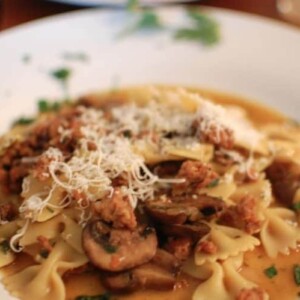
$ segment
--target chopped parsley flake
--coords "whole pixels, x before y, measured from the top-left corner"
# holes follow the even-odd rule
[[[45,99],[40,99],[38,102],[38,109],[40,113],[50,112],[53,111],[58,111],[61,105],[62,104],[58,102],[54,102],[52,103]]]
[[[111,294],[109,293],[104,293],[104,294],[92,296],[80,296],[76,297],[76,299],[74,300],[111,300]]]
[[[132,132],[130,130],[126,130],[123,132],[123,136],[127,138],[131,138],[132,136]]]
[[[50,75],[60,83],[63,89],[65,99],[69,99],[68,86],[68,81],[72,73],[72,70],[68,68],[60,68],[50,72]]]
[[[107,253],[115,253],[117,251],[117,247],[108,243],[108,242],[104,243],[103,242],[102,246]]]
[[[14,121],[13,125],[27,125],[32,123],[36,120],[34,118],[22,117]]]
[[[293,272],[294,276],[294,280],[297,286],[298,285],[299,287],[300,283],[300,265],[296,264],[298,265],[294,265]]]
[[[154,10],[148,9],[138,9],[138,0],[128,0],[127,5],[127,9],[137,17],[137,21],[132,25],[127,28],[119,34],[119,37],[123,37],[130,34],[143,30],[159,30],[164,29],[169,31],[173,36],[177,40],[181,40],[185,41],[201,43],[206,46],[210,46],[216,44],[220,39],[220,27],[217,21],[212,17],[201,11],[193,9],[186,9],[187,15],[190,21],[190,26],[174,27],[163,22],[159,15]]]
[[[138,18],[136,22],[132,25],[119,34],[120,37],[125,36],[132,33],[145,30],[158,30],[163,28],[163,25],[158,15],[152,10],[147,9],[140,12],[138,12]]]
[[[138,30],[139,29],[155,29],[162,28],[162,25],[160,20],[158,16],[154,11],[150,10],[145,10],[141,15],[137,23],[135,28]]]
[[[212,45],[218,42],[220,38],[219,25],[214,19],[207,15],[197,10],[188,10],[187,13],[192,23],[190,27],[185,27],[177,29],[174,36],[175,39],[192,41],[201,43],[205,45]]]
[[[9,242],[8,240],[3,240],[5,241],[0,242],[0,250],[5,254],[7,254],[10,249]]]
[[[54,78],[64,83],[68,80],[71,74],[72,73],[70,69],[66,68],[60,68],[55,70],[50,73]]]
[[[300,202],[296,202],[298,203],[293,203],[292,205],[292,209],[297,212],[300,212]]]
[[[49,254],[49,251],[45,249],[41,249],[39,253],[41,257],[45,259],[48,258]]]
[[[265,275],[269,278],[271,279],[271,278],[275,277],[278,273],[278,272],[274,265],[272,266],[271,266],[268,268],[264,270]]]
[[[212,188],[218,186],[220,179],[218,178],[216,178],[212,180],[207,186],[207,188]]]

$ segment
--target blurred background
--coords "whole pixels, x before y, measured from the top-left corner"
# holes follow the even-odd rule
[[[80,9],[92,7],[91,3],[96,3],[103,8],[114,5],[109,5],[109,0],[105,0],[105,5],[103,5],[104,1],[98,0],[59,0],[55,1],[45,0],[0,0],[0,31],[4,30],[25,22],[43,17]],[[190,1],[186,4],[191,6],[204,5],[218,7],[227,8],[259,15],[271,18],[285,22],[290,22],[295,25],[299,25],[300,7],[300,0],[203,0],[201,1]],[[164,5],[170,5],[170,0],[162,0]],[[120,8],[120,5],[116,7]]]

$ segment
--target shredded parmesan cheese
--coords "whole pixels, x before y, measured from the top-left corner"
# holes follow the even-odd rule
[[[66,157],[59,149],[51,147],[41,155],[48,158],[49,163],[43,176],[52,180],[52,186],[25,199],[19,210],[26,220],[26,226],[11,239],[13,251],[18,250],[14,245],[27,228],[30,221],[35,222],[40,213],[47,207],[62,208],[70,205],[72,201],[76,203],[76,208],[80,210],[80,224],[84,226],[90,217],[89,207],[90,203],[112,194],[114,190],[113,181],[118,178],[122,178],[122,185],[118,187],[129,200],[134,209],[139,201],[143,201],[153,198],[157,188],[162,185],[178,183],[182,183],[185,179],[161,179],[149,170],[142,156],[134,152],[134,146],[143,143],[156,147],[159,153],[163,153],[166,146],[180,147],[188,150],[194,149],[200,144],[199,137],[194,133],[193,124],[197,119],[201,118],[200,130],[205,132],[212,124],[218,130],[225,128],[232,130],[236,138],[255,145],[261,139],[261,134],[257,132],[237,109],[226,109],[203,99],[195,94],[189,94],[181,89],[179,94],[168,95],[169,101],[164,104],[153,99],[146,107],[131,103],[112,108],[108,114],[94,108],[78,107],[81,136],[71,157]],[[251,156],[246,162],[235,152],[220,149],[242,165],[243,171],[247,172],[252,164]],[[195,104],[199,109],[195,112],[185,110],[178,103],[182,95]],[[51,204],[52,193],[56,187],[62,188],[66,195],[58,205]],[[71,130],[60,126],[58,130],[61,142],[70,137]],[[30,187],[26,177],[23,183],[23,195],[28,193]],[[74,201],[74,192],[84,195],[84,199],[80,197]],[[22,158],[26,161],[36,163],[36,158]]]

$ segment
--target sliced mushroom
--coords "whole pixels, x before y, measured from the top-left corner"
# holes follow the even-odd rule
[[[174,255],[170,253],[165,250],[158,248],[155,255],[151,261],[152,262],[157,265],[162,267],[172,273],[175,274],[179,271],[181,264],[181,263]]]
[[[197,207],[200,211],[203,217],[210,217],[224,210],[226,206],[225,202],[222,199],[206,195],[191,194],[193,195],[188,195],[181,197],[174,197],[172,198],[173,202],[182,204],[186,206],[192,206]]]
[[[153,263],[148,263],[131,270],[120,273],[107,275],[103,277],[103,282],[106,287],[111,290],[118,291],[130,291],[140,289],[142,288],[160,290],[165,290],[172,289],[176,283],[176,279],[174,275],[170,272],[159,266]]]
[[[163,233],[167,236],[185,237],[189,237],[190,238],[195,242],[196,242],[204,236],[210,231],[210,227],[206,224],[201,222],[197,223],[191,224],[173,224],[167,225],[163,224],[160,228]]]
[[[82,244],[87,256],[95,266],[101,269],[111,271],[121,271],[136,267],[147,262],[152,259],[156,252],[157,246],[157,238],[154,228],[150,227],[140,226],[133,231],[122,229],[115,229],[101,221],[93,221],[86,226],[83,231]]]
[[[217,198],[204,195],[190,195],[192,196],[178,197],[174,197],[171,202],[155,201],[147,203],[145,208],[149,215],[156,221],[163,224],[183,224],[187,222],[194,222],[199,220],[203,218],[207,218],[212,216],[221,211],[225,208],[225,204],[222,200]]]
[[[266,170],[267,176],[270,180],[272,184],[273,191],[275,195],[278,199],[280,201],[288,206],[292,205],[294,196],[296,192],[300,187],[300,165],[295,163],[291,161],[274,161],[270,167]]]
[[[189,220],[196,220],[200,218],[199,211],[196,207],[191,207],[176,203],[152,203],[146,206],[146,210],[151,217],[156,221],[165,224],[183,224]]]

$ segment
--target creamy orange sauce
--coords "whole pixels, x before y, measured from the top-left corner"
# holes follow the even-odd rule
[[[294,251],[288,256],[280,255],[275,259],[271,259],[266,256],[262,248],[258,247],[253,251],[245,254],[245,259],[244,264],[241,270],[241,274],[246,278],[256,283],[268,292],[271,300],[295,300],[300,291],[300,287],[295,284],[293,277],[293,266],[300,263],[300,251]],[[217,103],[231,105],[238,105],[244,108],[248,112],[249,116],[258,126],[268,122],[273,122],[282,123],[286,121],[286,118],[277,112],[256,103],[246,101],[237,96],[226,95],[207,90],[191,89],[212,100]],[[161,291],[145,290],[123,295],[117,295],[117,299],[124,300],[186,300],[191,299],[194,291],[201,281],[183,274],[179,279],[186,282],[182,287],[169,291]],[[101,284],[100,276],[95,272],[91,272],[75,275],[71,275],[64,279],[66,287],[67,295],[66,300],[73,300],[80,295],[96,295],[104,293],[105,289]],[[28,255],[20,254],[16,260],[10,265],[2,269],[5,275],[14,274],[34,262]],[[278,271],[278,275],[270,280],[264,273],[264,270],[274,264]],[[113,99],[116,95],[121,98],[127,98],[130,93],[117,91],[111,98]]]
[[[191,299],[194,291],[199,284],[199,280],[198,280],[186,275],[181,275],[178,279],[178,283],[182,283],[182,287],[177,288],[173,290],[167,291],[142,290],[132,293],[119,295],[115,295],[118,300],[157,300],[176,300]],[[67,293],[67,300],[73,300],[79,295],[96,295],[104,293],[105,291],[104,287],[101,285],[101,281],[99,277],[96,273],[86,273],[88,274],[75,275],[71,276],[65,280],[65,282]]]
[[[293,273],[293,268],[295,264],[300,264],[300,250],[291,252],[291,254],[286,256],[279,254],[276,259],[272,259],[266,256],[263,249],[259,246],[255,251],[249,252],[245,254],[244,263],[241,273],[246,278],[253,282],[257,283],[260,287],[267,291],[270,296],[270,300],[293,300],[297,299],[297,295],[300,299],[300,286],[297,286],[294,280]],[[265,275],[264,270],[274,265],[279,273],[274,277],[270,279]]]

